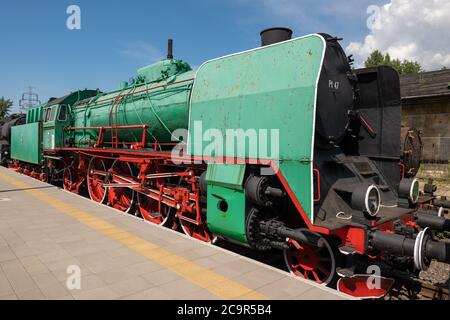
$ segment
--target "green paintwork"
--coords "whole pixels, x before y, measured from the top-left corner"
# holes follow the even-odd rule
[[[148,66],[138,69],[138,80],[140,80],[144,83],[148,83],[159,82],[165,80],[169,82],[173,82],[176,76],[181,74],[192,70],[190,66],[186,63],[181,60],[171,59],[166,59]]]
[[[190,120],[190,132],[189,149],[191,154],[209,156],[233,156],[233,150],[217,150],[216,154],[202,152],[208,144],[194,133],[194,121],[202,121],[203,131],[211,128],[220,130],[224,139],[226,129],[272,129],[279,130],[279,159],[288,160],[311,160],[312,134],[314,126],[314,110],[317,80],[321,70],[322,57],[324,49],[324,40],[319,36],[313,35],[266,47],[260,48],[207,62],[198,71],[192,93]],[[251,158],[250,148],[246,147],[243,153],[236,156]],[[273,158],[270,154],[268,158]]]
[[[28,163],[35,164],[41,164],[42,162],[41,137],[40,126],[40,122],[31,123],[19,126],[15,126],[11,128],[11,155],[12,159],[20,160]]]
[[[147,142],[159,141],[163,142],[178,141],[172,135],[173,131],[180,128],[187,129],[189,108],[188,103],[193,80],[188,80],[194,77],[194,73],[187,64],[178,60],[166,60],[151,66],[140,69],[133,85],[121,90],[97,96],[91,99],[80,102],[73,109],[75,121],[73,127],[96,127],[116,125],[122,126],[129,125],[140,125],[145,124],[149,126],[147,133]],[[75,140],[78,146],[92,145],[97,139],[99,130],[80,130],[75,133]],[[119,130],[119,140],[141,142],[142,129]],[[111,107],[118,96],[124,96],[120,103],[115,103],[117,110],[117,120],[110,120]],[[110,130],[105,136],[105,141],[111,141]],[[145,91],[150,88],[156,88],[151,90]],[[168,84],[170,86],[160,87]],[[173,84],[182,81],[186,82]]]
[[[243,243],[247,243],[245,226],[246,214],[245,204],[246,202],[245,193],[243,189],[243,182],[245,170],[245,165],[236,165],[213,163],[208,164],[206,179],[208,185],[207,204],[207,221],[210,231],[217,235]],[[228,208],[225,213],[219,207],[219,203],[223,200],[227,202]]]
[[[46,104],[41,104],[41,105],[31,108],[27,110],[26,121],[26,123],[32,123],[42,121],[43,113],[43,108],[45,105]]]
[[[209,183],[211,183],[225,187],[238,190],[243,190],[243,185],[242,187],[245,171],[245,165],[236,165],[217,163],[210,163],[207,170],[206,181]]]
[[[313,168],[311,162],[298,161],[284,160],[279,161],[279,168],[281,173],[282,173],[291,189],[308,216],[312,223],[312,219],[313,207],[312,208],[313,200],[311,174]]]
[[[280,169],[308,216],[312,219],[312,190],[311,186],[312,158],[316,93],[316,85],[321,72],[325,43],[320,35],[312,35],[285,42],[209,61],[198,70],[194,86],[192,91],[188,147],[189,153],[198,156],[272,159],[279,163]],[[255,129],[259,133],[261,129],[279,130],[279,155],[274,154],[262,155],[255,154],[247,142],[240,153],[236,152],[236,144],[224,142],[225,149],[206,148],[212,141],[204,141],[201,135],[196,132],[196,126],[200,120],[203,134],[207,129],[219,129],[220,139],[226,140],[226,129]],[[265,141],[271,151],[270,138]]]

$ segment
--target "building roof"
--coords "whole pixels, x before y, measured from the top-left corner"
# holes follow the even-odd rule
[[[402,75],[400,76],[401,94],[402,99],[411,99],[425,97],[433,97],[450,95],[450,68],[445,70],[433,71],[416,74]]]

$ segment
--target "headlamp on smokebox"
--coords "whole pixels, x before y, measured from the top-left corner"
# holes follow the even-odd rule
[[[418,179],[414,178],[415,179],[401,179],[398,189],[399,202],[399,206],[405,208],[411,208],[416,206],[418,201],[419,195],[419,183]]]
[[[376,219],[378,213],[380,208],[381,202],[381,196],[378,187],[372,184],[363,184],[357,187],[356,187],[352,194],[351,201],[353,212],[352,217],[353,221],[361,223],[366,223],[372,220]]]

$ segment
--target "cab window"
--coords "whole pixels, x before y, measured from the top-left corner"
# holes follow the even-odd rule
[[[45,122],[51,122],[55,120],[55,116],[56,106],[52,106],[51,108],[47,108],[45,112]]]
[[[47,122],[48,120],[49,115],[50,111],[50,108],[46,108],[44,111],[44,122]]]
[[[66,121],[67,119],[67,106],[65,105],[61,105],[60,108],[59,112],[58,121]]]

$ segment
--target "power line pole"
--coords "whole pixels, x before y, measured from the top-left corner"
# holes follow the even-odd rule
[[[19,102],[19,106],[21,110],[22,111],[26,111],[30,108],[37,105],[41,104],[38,94],[33,92],[33,87],[29,86],[28,91],[22,94],[22,98]]]

